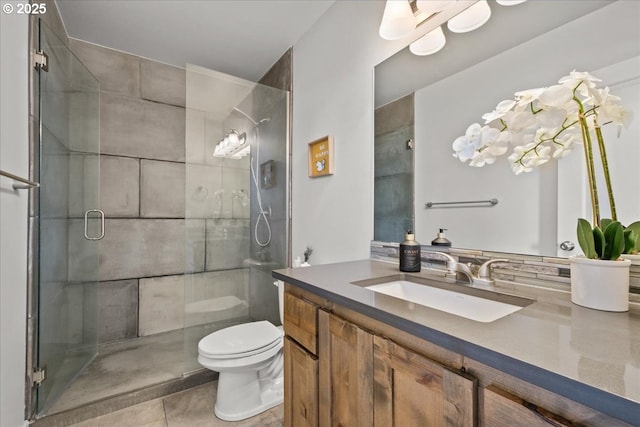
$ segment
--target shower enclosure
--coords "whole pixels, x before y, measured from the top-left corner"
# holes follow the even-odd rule
[[[99,204],[100,175],[99,152],[99,83],[47,26],[42,24],[39,30],[39,49],[48,55],[47,71],[41,70],[38,84],[39,100],[37,104],[39,145],[34,164],[37,169],[41,185],[32,204],[36,209],[31,228],[33,235],[37,236],[37,244],[33,249],[34,271],[39,278],[34,294],[37,299],[35,365],[44,378],[35,389],[34,403],[39,414],[58,398],[80,370],[90,363],[98,352],[97,319],[97,282],[99,278],[99,240],[103,231]],[[100,220],[92,221],[93,214],[100,214]]]
[[[277,293],[270,270],[287,266],[289,242],[289,92],[191,65],[181,69],[77,41],[69,41],[36,19],[39,28],[36,47],[48,56],[48,67],[34,73],[35,147],[31,162],[41,186],[31,203],[32,319],[31,363],[36,381],[30,390],[30,415],[37,418],[90,406],[94,414],[148,396],[156,396],[210,380],[213,374],[197,364],[197,342],[206,334],[229,325],[263,319],[279,324]],[[138,90],[122,94],[121,72],[105,76],[104,64],[127,63],[136,71]],[[228,157],[214,157],[216,144],[231,134],[244,140],[242,159],[237,151]],[[173,90],[178,95],[168,100],[167,93]]]
[[[197,341],[214,330],[237,323],[265,319],[279,325],[277,290],[271,277],[271,269],[286,267],[288,240],[287,201],[288,137],[288,92],[223,74],[188,64],[186,83],[186,166],[185,197],[187,229],[186,238],[186,270],[194,273],[184,276],[185,351],[186,371],[197,369]],[[226,144],[227,150],[216,150],[221,144]]]

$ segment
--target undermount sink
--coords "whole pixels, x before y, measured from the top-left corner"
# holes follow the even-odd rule
[[[378,293],[382,294],[480,322],[492,322],[515,312],[534,302],[533,300],[473,288],[463,285],[445,283],[407,275],[398,275],[393,277],[375,280],[367,280],[353,283]]]

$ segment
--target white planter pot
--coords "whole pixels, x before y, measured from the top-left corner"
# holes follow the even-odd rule
[[[640,265],[640,254],[623,254],[622,253],[621,258],[630,260],[632,265]]]
[[[629,310],[629,273],[631,261],[627,260],[620,260],[614,261],[589,259],[582,257],[570,257],[571,281],[571,301],[578,305],[599,310],[617,312],[624,312]]]

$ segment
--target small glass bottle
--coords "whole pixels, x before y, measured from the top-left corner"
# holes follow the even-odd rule
[[[400,271],[407,272],[421,272],[421,245],[415,239],[414,233],[410,230],[405,234],[405,241],[399,244],[400,249],[399,253]]]

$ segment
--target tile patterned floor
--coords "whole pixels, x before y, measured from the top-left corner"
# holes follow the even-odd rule
[[[137,405],[115,412],[69,426],[70,427],[221,427],[225,426],[242,427],[283,427],[283,406],[281,405],[249,419],[237,422],[226,422],[218,419],[213,412],[217,382],[212,382],[197,387]]]

